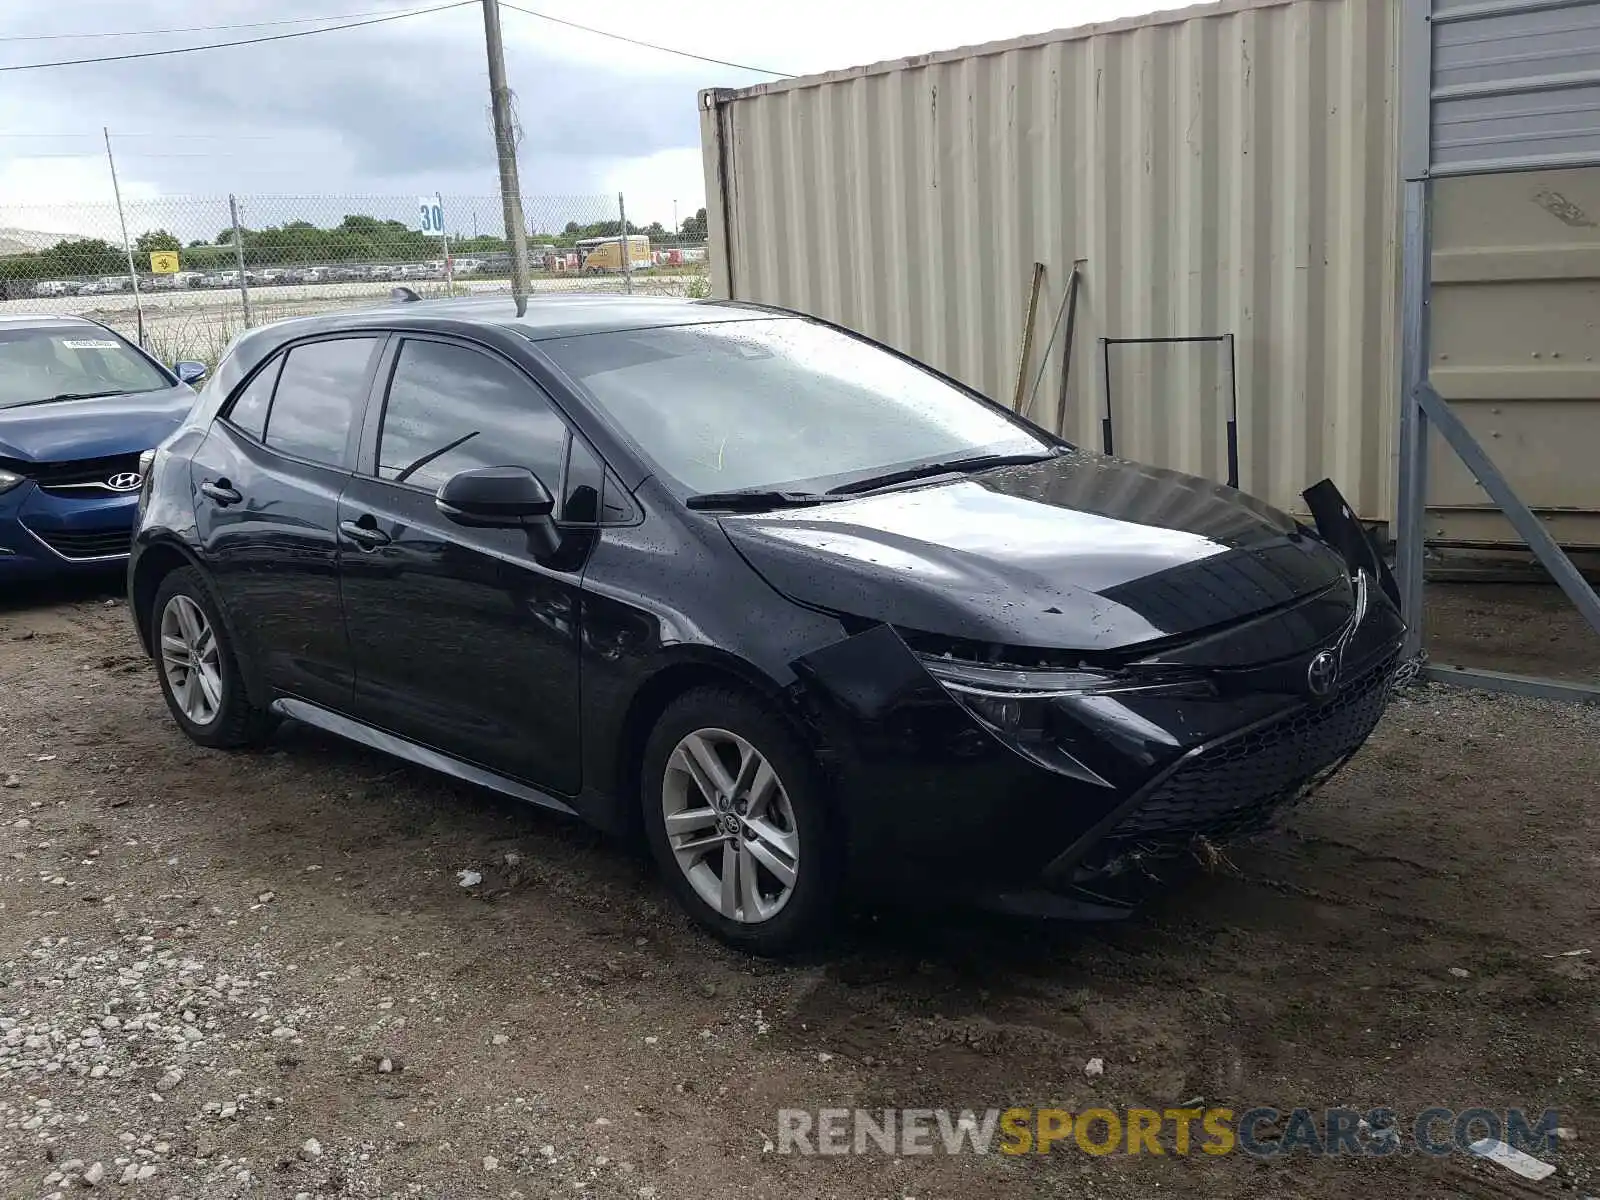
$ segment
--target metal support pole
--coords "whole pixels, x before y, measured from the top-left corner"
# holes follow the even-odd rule
[[[136,313],[137,342],[142,348],[145,344],[145,330],[138,276],[120,194],[120,189],[114,161],[108,127],[103,127],[103,131],[114,194],[128,266]]]
[[[1103,405],[1101,422],[1102,452],[1108,456],[1114,454],[1113,425],[1110,376],[1110,339],[1099,338],[1099,361],[1100,387]]]
[[[1031,356],[1039,297],[1045,272],[1045,264],[1037,261],[1033,264],[1030,286],[1027,297],[1026,309],[1013,396],[1012,411],[1026,416],[1024,402],[1027,371]],[[1027,394],[1028,403],[1031,404],[1031,394]]]
[[[252,327],[252,316],[242,237],[242,230],[239,220],[237,199],[230,193],[229,202],[238,277],[242,302],[244,326],[248,329]]]
[[[1068,301],[1058,393],[1058,404],[1054,424],[1054,432],[1059,436],[1065,436],[1064,426],[1066,418],[1071,370],[1076,334],[1078,298],[1082,266],[1087,260],[1080,259],[1074,261],[1068,283]]]
[[[621,264],[624,280],[625,292],[632,294],[630,243],[629,239],[623,194],[619,192],[618,199],[619,205]]]
[[[1431,284],[1431,248],[1428,183],[1423,179],[1403,184],[1402,307],[1401,381],[1395,576],[1400,590],[1402,612],[1408,626],[1403,653],[1414,658],[1423,648],[1426,498],[1428,487],[1429,417],[1418,399],[1418,390],[1427,377],[1429,353],[1429,307]]]
[[[1424,381],[1417,389],[1415,400],[1420,415],[1433,424],[1529,547],[1596,632],[1600,634],[1600,598],[1556,542],[1539,518],[1519,497],[1458,416],[1428,382]]]
[[[483,0],[486,42],[492,109],[504,222],[512,263],[512,290],[518,316],[525,315],[529,285],[529,275],[526,232],[522,210],[516,154],[516,135],[511,93],[506,81],[503,46],[497,0]]]
[[[1240,471],[1238,437],[1238,395],[1235,344],[1235,335],[1231,331],[1223,336],[1225,340],[1230,376],[1230,409],[1226,424],[1227,473],[1227,485],[1236,489],[1240,487]]]
[[[440,232],[444,257],[444,270],[447,289],[447,294],[453,295],[453,268],[448,237],[444,217],[441,194],[436,194],[440,217]]]

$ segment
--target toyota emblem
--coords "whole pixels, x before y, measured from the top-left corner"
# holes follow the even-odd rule
[[[138,490],[142,486],[143,480],[142,475],[136,472],[122,472],[110,476],[105,485],[111,490],[118,492],[129,492]]]
[[[1313,697],[1322,698],[1329,696],[1336,688],[1340,672],[1340,665],[1337,657],[1331,650],[1323,650],[1312,658],[1307,669],[1307,689]]]

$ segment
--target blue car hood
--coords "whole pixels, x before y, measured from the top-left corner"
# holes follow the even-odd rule
[[[186,384],[161,390],[72,401],[61,401],[0,410],[0,458],[24,462],[59,462],[101,458],[141,452],[156,446],[178,427],[198,397]]]

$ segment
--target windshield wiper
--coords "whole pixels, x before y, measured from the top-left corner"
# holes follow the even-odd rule
[[[744,489],[700,494],[689,497],[685,503],[688,508],[697,510],[714,509],[734,511],[758,511],[775,508],[812,506],[831,502],[834,498],[828,494],[761,489]]]
[[[840,495],[870,491],[904,482],[950,473],[975,471],[1011,465],[1021,465],[1044,461],[1057,456],[1055,451],[1025,454],[988,454],[922,464],[853,481],[829,489],[828,495]]]
[[[479,431],[471,431],[463,436],[425,455],[414,461],[402,470],[395,478],[395,482],[405,482],[419,469],[477,436]]]
[[[124,389],[111,389],[113,390],[79,393],[60,393],[54,395],[7,406],[12,408],[23,407],[62,401],[70,401],[120,395],[124,394]]]

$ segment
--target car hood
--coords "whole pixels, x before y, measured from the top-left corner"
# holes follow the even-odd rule
[[[746,561],[776,590],[799,603],[924,633],[1010,646],[1107,651],[1225,627],[1326,590],[1348,578],[1344,561],[1324,543],[1283,513],[1229,488],[1195,477],[1074,450],[1054,459],[907,490],[895,490],[816,507],[724,516],[720,525]]]
[[[196,400],[196,392],[182,384],[156,391],[0,409],[0,458],[41,463],[101,458],[140,452],[155,447],[178,427]]]

